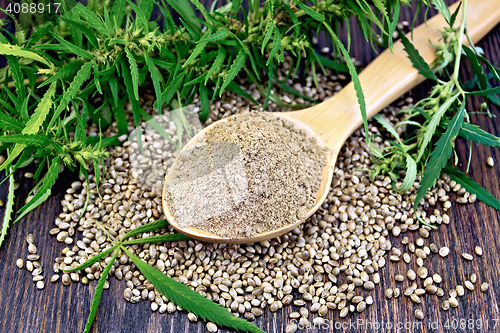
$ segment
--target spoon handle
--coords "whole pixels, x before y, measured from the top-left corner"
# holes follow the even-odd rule
[[[368,118],[373,116],[405,93],[425,80],[412,65],[400,40],[394,44],[393,50],[385,50],[362,71],[359,76],[366,103]],[[291,117],[299,120],[308,125],[319,134],[329,148],[338,153],[344,142],[362,123],[362,118],[353,83],[351,82],[333,97],[313,107],[301,111],[286,113]],[[500,0],[469,0],[467,7],[467,30],[473,43],[477,42],[500,22]],[[414,30],[413,37],[409,34],[407,36],[427,63],[433,63],[436,59],[435,51],[430,44],[439,45],[440,35],[439,31],[448,25],[442,15],[436,15]],[[455,26],[460,26],[463,4],[455,21]],[[449,7],[452,14],[458,6],[458,2]],[[464,37],[464,45],[469,43]]]

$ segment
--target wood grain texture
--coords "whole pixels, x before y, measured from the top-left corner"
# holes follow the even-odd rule
[[[426,260],[426,266],[444,277],[443,285],[445,289],[461,284],[473,273],[478,274],[478,283],[487,282],[491,285],[488,293],[468,292],[461,298],[459,307],[445,312],[440,309],[440,298],[425,296],[421,305],[416,306],[406,297],[388,301],[383,296],[385,288],[397,286],[392,278],[395,274],[402,273],[407,265],[402,262],[397,264],[389,263],[381,272],[382,281],[371,294],[376,302],[360,315],[349,315],[341,321],[337,311],[330,311],[326,318],[335,323],[348,323],[338,331],[373,332],[389,332],[396,331],[366,326],[348,326],[361,319],[365,322],[391,324],[401,323],[411,325],[416,322],[413,315],[415,309],[420,308],[425,312],[422,329],[413,326],[399,332],[500,332],[500,323],[494,329],[495,319],[499,319],[500,254],[500,213],[478,202],[471,205],[454,205],[449,212],[452,221],[449,226],[441,226],[439,232],[432,232],[429,241],[450,247],[451,254],[445,259],[434,256]],[[44,291],[37,290],[28,272],[17,268],[15,262],[17,258],[25,259],[28,252],[25,237],[30,232],[34,234],[46,275],[50,279],[52,263],[65,245],[56,242],[48,232],[53,226],[54,220],[60,209],[60,201],[68,181],[73,175],[67,174],[68,178],[60,178],[53,190],[54,195],[45,203],[11,228],[6,244],[0,250],[0,333],[23,333],[82,332],[88,315],[95,285],[72,284],[68,286],[47,282]],[[151,313],[148,302],[132,304],[126,302],[123,297],[125,282],[110,278],[110,289],[104,291],[93,332],[106,333],[129,332],[137,333],[172,332],[207,332],[205,324],[188,322],[185,311],[172,314]],[[472,163],[470,176],[500,199],[500,151],[472,144]],[[254,323],[269,333],[283,332],[289,321],[288,314],[297,309],[293,306],[288,306],[275,313],[268,311]],[[500,66],[500,28],[498,25],[479,45],[483,47],[487,57],[496,66]],[[352,51],[355,57],[365,65],[376,55],[359,34],[353,34]],[[472,122],[480,125],[489,132],[500,135],[499,118],[490,118],[484,115],[472,115]],[[482,257],[468,263],[459,256],[463,252],[472,252],[475,245],[481,246],[485,253]],[[17,207],[21,206],[30,185],[18,173],[22,188],[16,192]],[[475,325],[482,321],[482,327],[446,328],[445,323],[451,324],[455,321],[473,320]],[[460,140],[456,145],[460,160],[466,161],[470,148]],[[422,97],[430,86],[424,83],[409,94],[415,98]],[[467,106],[469,111],[477,110],[481,101],[477,98]],[[401,19],[411,21],[412,11],[408,9],[401,12]],[[486,166],[485,159],[491,155],[497,162],[493,168]],[[6,201],[7,186],[0,185],[0,199]],[[468,78],[472,77],[470,68],[464,65],[462,71]],[[337,329],[314,329],[307,332],[333,332]],[[403,248],[400,242],[401,238],[393,239],[394,246]],[[410,240],[415,240],[418,234],[408,233]],[[500,112],[497,107],[491,110],[498,117]],[[429,328],[433,322],[437,329]],[[4,208],[0,208],[2,217]]]

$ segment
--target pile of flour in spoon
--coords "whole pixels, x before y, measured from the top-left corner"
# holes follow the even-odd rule
[[[271,231],[306,218],[307,212],[314,205],[322,178],[321,173],[326,163],[327,148],[319,147],[314,138],[308,138],[304,130],[295,129],[290,121],[278,118],[266,113],[249,112],[229,117],[227,122],[220,122],[214,125],[194,147],[181,153],[166,187],[166,199],[173,214],[181,227],[189,226],[209,232],[225,238],[240,238],[247,237],[267,231]]]

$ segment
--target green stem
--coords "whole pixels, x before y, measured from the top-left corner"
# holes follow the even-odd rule
[[[463,0],[463,8],[462,17],[457,39],[458,45],[456,52],[456,60],[452,77],[453,82],[457,87],[463,97],[465,98],[465,92],[461,88],[458,81],[458,77],[460,68],[460,63],[462,47],[467,14],[467,0]]]

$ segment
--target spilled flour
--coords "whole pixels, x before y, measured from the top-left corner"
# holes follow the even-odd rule
[[[305,131],[294,129],[291,122],[264,113],[250,112],[229,117],[227,122],[217,124],[199,140],[195,147],[181,153],[166,187],[166,198],[172,212],[180,226],[189,226],[209,232],[225,238],[241,238],[276,229],[294,222],[305,219],[308,209],[314,205],[321,180],[321,172],[326,162],[327,149],[318,146],[315,139],[306,137]]]

